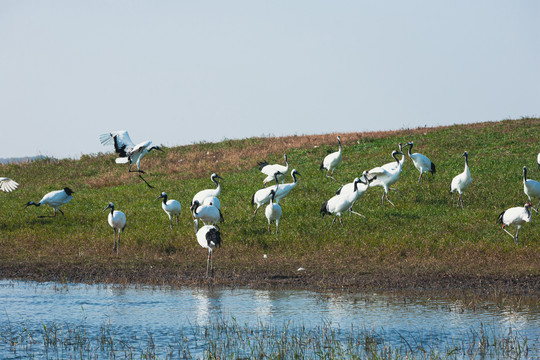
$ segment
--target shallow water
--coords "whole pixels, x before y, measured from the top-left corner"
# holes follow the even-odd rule
[[[71,330],[82,324],[89,339],[103,335],[105,323],[123,343],[144,350],[148,345],[150,335],[161,359],[167,357],[165,348],[179,341],[180,337],[196,340],[197,326],[210,326],[217,323],[235,323],[257,331],[266,326],[291,329],[315,329],[325,326],[347,333],[354,329],[365,329],[374,332],[388,344],[395,347],[410,347],[415,344],[431,347],[446,346],[455,342],[469,341],[474,333],[482,331],[495,338],[510,335],[526,340],[531,352],[537,351],[540,343],[540,310],[539,306],[499,306],[485,302],[473,309],[466,307],[458,300],[410,298],[377,294],[322,294],[308,291],[188,288],[180,289],[99,285],[41,283],[0,280],[0,287],[0,359],[24,358],[25,350],[9,344],[8,337],[23,337],[30,332],[33,342],[25,345],[39,358],[43,357],[43,327],[71,325]],[[192,341],[190,352],[194,357],[201,357],[206,351],[204,343]]]

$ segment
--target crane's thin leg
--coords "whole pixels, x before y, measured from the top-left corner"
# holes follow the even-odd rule
[[[422,178],[422,174],[421,172],[418,180],[418,182],[421,182]]]
[[[395,206],[389,199],[387,193],[385,193],[384,196],[389,203],[393,206]]]
[[[117,247],[116,234],[117,230],[115,229],[113,229],[113,253],[116,253],[117,251]]]
[[[459,204],[460,204],[462,209],[464,209],[463,204],[461,193],[458,198]]]
[[[332,222],[332,226],[334,224],[337,218],[337,215],[336,215],[333,220]]]
[[[515,240],[515,236],[509,232],[509,231],[505,229],[505,225],[503,225],[502,229],[508,234]]]
[[[357,212],[350,210],[350,212],[356,215],[360,216],[364,218],[367,218],[365,216]]]
[[[340,215],[339,219],[342,226],[343,226],[343,223],[342,218]]]
[[[336,180],[333,176],[333,169],[330,174],[329,176],[328,172],[327,170],[326,176],[334,180],[335,182]]]
[[[537,214],[540,207],[540,200],[536,209],[536,212]]]
[[[211,276],[213,279],[214,275],[213,260],[213,252],[212,250],[210,254],[211,260],[210,258],[211,266]]]
[[[119,229],[118,231],[117,244],[116,251],[118,257],[119,255],[119,246],[121,231],[123,231]]]
[[[259,207],[258,205],[254,212],[252,219],[253,220],[254,219],[259,208]]]
[[[516,234],[514,238],[515,244],[516,242],[516,246],[518,243],[518,235],[520,230],[520,226],[518,226]]]
[[[277,219],[276,222],[276,235],[280,234],[279,233],[278,227],[279,225],[279,219]]]
[[[155,188],[149,184],[142,176],[142,175],[139,174],[139,177],[146,183],[149,188]]]

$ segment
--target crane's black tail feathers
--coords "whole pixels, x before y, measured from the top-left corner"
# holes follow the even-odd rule
[[[505,211],[501,212],[499,216],[498,215],[497,223],[503,224],[503,218]]]
[[[430,170],[433,176],[436,172],[436,168],[434,163],[432,161],[431,166],[431,170]]]
[[[259,170],[263,171],[261,170],[266,166],[270,164],[265,160],[261,162],[257,162],[257,164],[259,168]]]
[[[327,209],[327,206],[328,202],[327,200],[322,206],[320,210],[321,216],[323,217],[328,214],[328,215],[332,215],[331,214]]]
[[[220,231],[215,228],[211,228],[206,234],[206,238],[209,246],[213,243],[215,247],[220,247],[222,242],[221,240]]]
[[[320,170],[323,170],[324,168],[324,161],[322,161],[320,165]]]
[[[254,205],[255,205],[254,198],[255,194],[253,194],[251,200],[251,204]]]

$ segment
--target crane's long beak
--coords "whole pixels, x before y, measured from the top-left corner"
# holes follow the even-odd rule
[[[105,211],[110,208],[112,207],[110,205],[106,205],[108,206],[102,211]]]

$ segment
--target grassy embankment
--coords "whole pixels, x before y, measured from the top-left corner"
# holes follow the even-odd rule
[[[114,163],[114,154],[84,155],[80,160],[40,161],[27,164],[0,166],[0,175],[12,177],[22,185],[16,192],[0,195],[0,276],[42,280],[138,282],[179,285],[205,283],[206,252],[197,244],[189,211],[190,200],[197,191],[215,186],[209,178],[213,171],[223,176],[221,200],[225,222],[221,225],[223,245],[215,254],[216,273],[212,283],[264,286],[270,284],[321,288],[454,289],[494,294],[509,292],[517,294],[538,293],[540,288],[540,224],[535,213],[532,222],[521,229],[519,246],[496,223],[497,215],[506,208],[523,205],[527,200],[523,192],[522,167],[528,165],[530,178],[540,179],[536,156],[539,150],[540,119],[517,120],[435,128],[425,128],[379,133],[357,133],[341,134],[344,147],[343,162],[335,172],[337,183],[325,177],[318,167],[326,153],[337,150],[336,134],[277,138],[259,138],[198,144],[166,149],[166,153],[152,152],[143,161],[143,168],[155,189],[150,189],[125,167]],[[391,161],[390,152],[406,141],[415,141],[415,150],[430,157],[437,167],[437,175],[425,174],[423,183],[417,183],[418,173],[408,157],[396,187],[400,191],[389,194],[396,206],[380,204],[382,187],[371,188],[354,207],[367,218],[345,215],[343,227],[329,217],[320,218],[319,210],[323,202],[330,198],[341,184],[348,182],[365,170]],[[263,208],[252,221],[251,195],[262,186],[263,175],[257,170],[256,161],[265,159],[272,163],[283,163],[283,153],[288,153],[290,165],[301,173],[298,186],[281,203],[283,210],[279,236],[267,233]],[[27,201],[39,201],[44,194],[69,185],[75,192],[72,202],[62,207],[66,215],[55,218],[37,218],[53,211],[48,207],[23,209]],[[113,235],[103,210],[110,200],[127,215],[128,225],[122,239],[119,259],[112,253]],[[464,196],[465,210],[456,207],[457,195],[449,195],[450,180],[463,170],[465,149],[469,152],[473,183]],[[183,205],[181,223],[170,231],[167,217],[156,198],[163,190]]]

